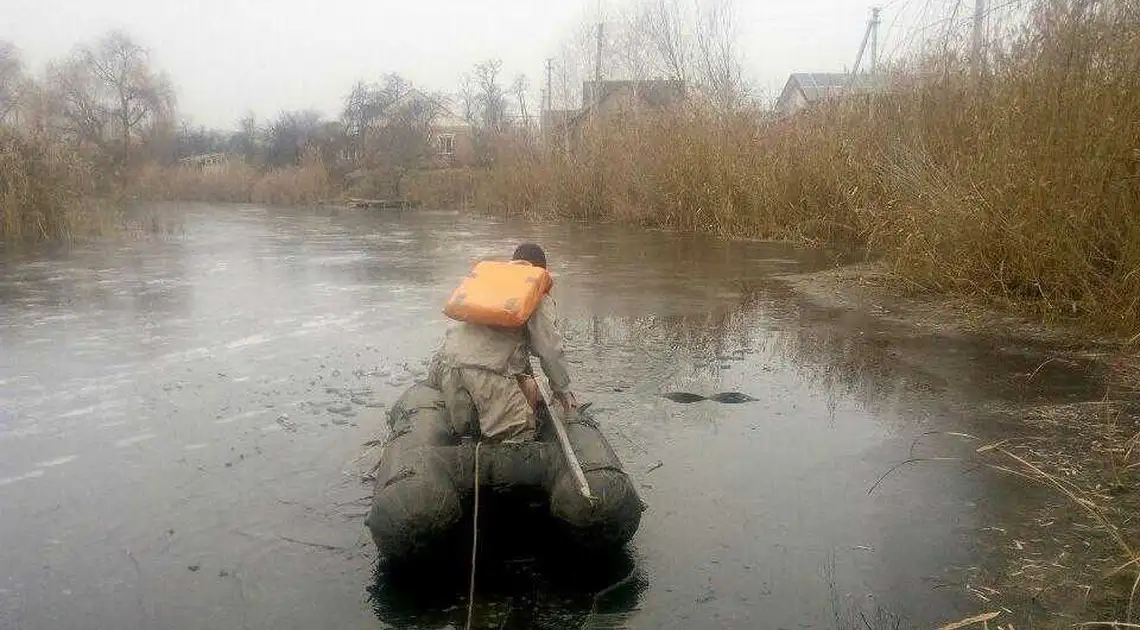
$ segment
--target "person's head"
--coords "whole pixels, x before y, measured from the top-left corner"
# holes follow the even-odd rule
[[[532,243],[521,243],[515,250],[511,260],[526,261],[533,265],[544,268],[548,267],[545,254],[543,250],[539,245]]]

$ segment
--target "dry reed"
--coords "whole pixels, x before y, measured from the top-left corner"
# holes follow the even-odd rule
[[[696,105],[665,111],[642,111],[591,122],[572,135],[570,152],[518,144],[502,147],[474,194],[475,207],[489,212],[630,223],[663,228],[855,245],[884,260],[913,286],[936,292],[980,296],[1048,318],[1071,320],[1095,330],[1130,335],[1140,331],[1140,136],[1140,3],[1136,0],[1042,0],[1019,34],[992,58],[988,72],[979,75],[953,56],[921,59],[893,73],[889,86],[878,94],[825,103],[782,121],[768,121],[760,111],[722,115]]]
[[[204,167],[183,165],[171,167],[151,165],[142,169],[131,187],[131,193],[142,199],[215,202],[254,203],[273,205],[305,205],[327,201],[336,195],[332,177],[316,151],[306,151],[299,165],[261,171],[239,160],[232,160],[222,164]]]
[[[40,138],[22,136],[0,128],[0,240],[35,240],[66,239],[104,234],[114,229],[120,215],[116,205],[99,198],[98,181],[92,161],[71,148],[48,142]]]

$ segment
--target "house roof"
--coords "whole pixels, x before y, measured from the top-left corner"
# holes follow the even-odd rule
[[[883,86],[885,82],[885,77],[881,75],[825,72],[798,72],[790,75],[777,102],[777,108],[783,108],[798,90],[808,102],[813,102],[825,97],[848,91],[862,92],[872,90]]]
[[[571,124],[576,124],[609,99],[620,93],[632,93],[635,99],[652,108],[664,107],[686,98],[687,88],[685,81],[659,80],[619,80],[585,81],[583,85],[583,107],[573,113],[568,120]]]
[[[665,106],[683,98],[685,94],[686,82],[675,80],[617,80],[587,81],[583,82],[583,109],[605,101],[615,94],[622,92],[632,92],[636,98],[653,107]]]
[[[436,118],[433,122],[434,126],[451,128],[456,127],[469,127],[470,125],[468,121],[460,115],[456,114],[450,103],[446,103],[440,109]]]

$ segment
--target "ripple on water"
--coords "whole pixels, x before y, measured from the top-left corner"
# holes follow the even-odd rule
[[[274,339],[274,337],[259,333],[242,338],[226,344],[226,348],[232,350],[244,348],[250,346],[264,344]]]
[[[115,446],[120,447],[126,447],[153,439],[158,436],[152,433],[145,433],[121,439],[115,442]]]
[[[265,409],[259,409],[236,414],[236,415],[220,419],[214,420],[213,424],[221,425],[230,424],[242,420],[270,414],[273,411]]]
[[[48,460],[35,464],[36,468],[47,468],[54,467],[69,463],[77,459],[79,455],[68,455]]]
[[[10,477],[0,478],[0,487],[10,485],[22,481],[37,478],[44,476],[45,471],[41,469],[37,469],[27,473]]]

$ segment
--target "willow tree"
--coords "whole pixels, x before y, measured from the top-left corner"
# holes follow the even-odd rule
[[[148,51],[121,31],[112,31],[92,44],[79,46],[64,62],[48,67],[48,82],[51,98],[61,129],[76,140],[98,149],[112,158],[116,165],[128,166],[133,163],[139,147],[157,132],[172,124],[175,106],[174,90],[167,75],[152,69]]]

